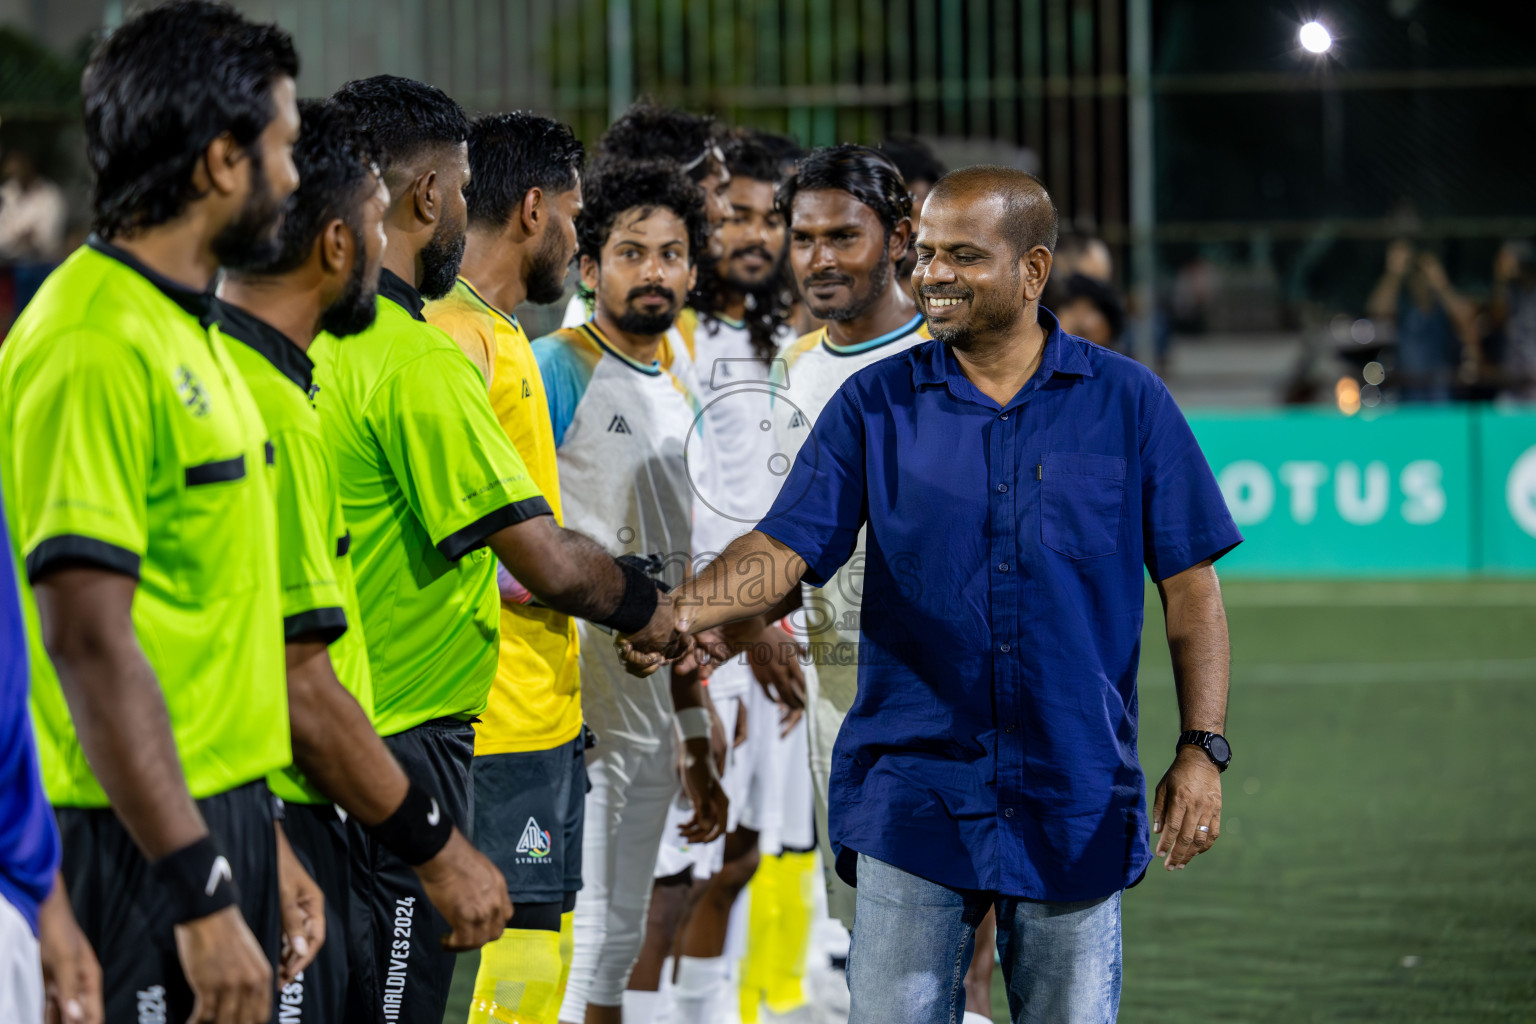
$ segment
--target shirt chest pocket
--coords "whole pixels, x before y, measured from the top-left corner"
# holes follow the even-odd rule
[[[181,583],[188,598],[205,602],[211,594],[227,595],[249,589],[258,583],[253,554],[271,542],[252,527],[259,519],[255,505],[267,499],[258,476],[267,470],[259,454],[221,446],[228,455],[189,462],[183,469],[178,536]]]
[[[1041,539],[1046,546],[1070,558],[1081,559],[1113,554],[1117,549],[1121,517],[1123,513],[1127,462],[1125,458],[1089,453],[1057,453],[1043,454],[1040,473],[1041,497]]]

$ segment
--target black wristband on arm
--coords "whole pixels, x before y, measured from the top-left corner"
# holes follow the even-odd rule
[[[167,912],[172,924],[179,924],[205,917],[238,903],[240,896],[229,862],[210,835],[204,837],[154,862],[151,867],[153,876],[164,888],[168,896]]]
[[[375,826],[364,826],[366,831],[381,845],[409,865],[415,867],[432,859],[445,847],[451,837],[455,822],[439,800],[412,781],[401,805],[387,818]]]
[[[656,582],[629,555],[614,560],[624,577],[624,590],[617,608],[605,618],[593,620],[596,624],[610,628],[621,634],[632,634],[644,628],[650,621],[654,614],[660,598],[660,591]]]

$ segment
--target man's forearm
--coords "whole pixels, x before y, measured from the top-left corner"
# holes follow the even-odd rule
[[[300,643],[287,645],[289,702],[294,762],[319,791],[364,825],[378,825],[395,812],[405,799],[410,782],[354,697],[337,680],[325,644]]]
[[[145,857],[153,862],[206,836],[209,832],[186,785],[160,683],[138,644],[129,612],[134,581],[120,576],[102,586],[79,577],[111,575],[84,570],[62,570],[36,585],[36,594],[45,643],[67,701],[81,749],[114,810]],[[104,611],[101,590],[115,590],[127,586],[111,607]]]
[[[679,588],[674,597],[678,618],[686,621],[687,630],[695,633],[756,616],[764,616],[778,609],[792,590],[797,590],[806,564],[791,548],[759,531],[751,531],[733,541],[722,554]]]
[[[695,669],[688,671],[672,671],[670,681],[670,686],[675,712],[690,708],[708,707],[708,700],[701,673]]]
[[[618,609],[624,595],[625,579],[613,557],[594,541],[579,533],[559,527],[550,517],[541,517],[499,532],[490,539],[490,546],[504,568],[542,604],[569,615],[591,621],[603,621]]]
[[[1214,568],[1207,562],[1161,583],[1168,639],[1179,703],[1181,730],[1224,731],[1230,672],[1230,649],[1227,621]]]

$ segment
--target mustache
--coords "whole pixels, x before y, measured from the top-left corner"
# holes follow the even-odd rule
[[[920,292],[923,298],[930,299],[950,298],[957,299],[972,299],[973,293],[966,291],[949,291],[937,288],[923,288]]]
[[[733,251],[729,254],[732,259],[751,255],[755,255],[767,262],[773,262],[775,258],[763,245],[750,245]]]
[[[626,295],[626,301],[631,302],[647,296],[657,296],[675,304],[677,300],[676,292],[660,286],[642,286],[633,289]]]
[[[833,272],[822,272],[804,278],[802,284],[806,289],[821,284],[836,284],[852,286],[853,281],[850,276]]]

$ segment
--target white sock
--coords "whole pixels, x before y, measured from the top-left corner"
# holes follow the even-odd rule
[[[725,991],[729,964],[723,956],[704,958],[682,956],[679,960],[673,995],[675,1009],[674,1024],[718,1024],[723,1018],[722,1004]]]
[[[962,1020],[962,1024],[993,1024],[992,1019],[990,1017],[971,1011],[966,1011]],[[628,1018],[626,1015],[626,1024],[628,1024]]]
[[[660,1024],[657,1014],[660,992],[625,989],[622,995],[622,1011],[625,1024]]]

